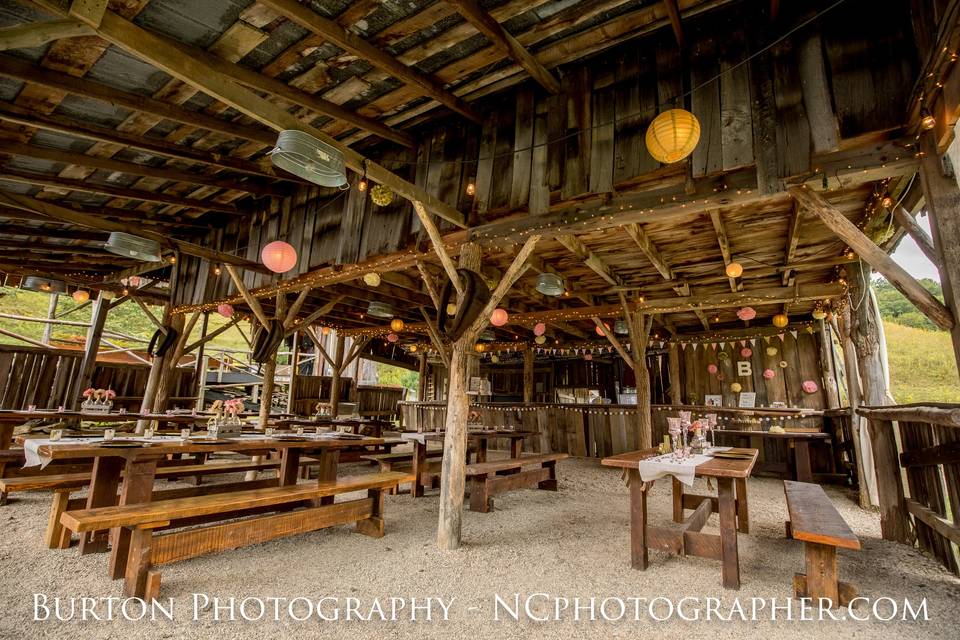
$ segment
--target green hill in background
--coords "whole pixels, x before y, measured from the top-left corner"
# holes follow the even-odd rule
[[[885,280],[876,280],[874,284],[878,305],[881,315],[884,319],[905,326],[936,331],[937,327],[924,315],[920,312],[895,288]],[[942,302],[943,296],[940,284],[932,279],[925,278],[918,281],[921,285]]]

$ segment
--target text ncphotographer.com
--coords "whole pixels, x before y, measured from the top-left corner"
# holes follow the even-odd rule
[[[847,606],[835,607],[829,599],[791,598],[640,597],[620,596],[567,597],[544,593],[493,595],[483,604],[460,602],[456,597],[426,596],[410,598],[391,596],[367,598],[326,596],[255,597],[222,597],[194,592],[185,603],[172,598],[147,601],[136,598],[59,597],[35,592],[32,603],[34,623],[50,623],[76,621],[97,623],[116,620],[189,622],[202,620],[223,623],[287,622],[301,623],[386,622],[438,623],[456,619],[472,618],[497,624],[526,623],[665,623],[673,621],[688,622],[772,622],[777,623],[845,621],[922,622],[930,619],[927,599],[916,602],[885,597],[856,597]]]

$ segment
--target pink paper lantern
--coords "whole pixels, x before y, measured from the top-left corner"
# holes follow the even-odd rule
[[[748,347],[745,347],[740,350],[741,357],[746,358],[750,358],[752,355],[752,349]]]
[[[740,320],[745,321],[753,320],[757,314],[754,308],[748,306],[741,308],[737,311],[737,315]]]
[[[492,325],[499,327],[506,325],[508,321],[509,316],[506,310],[501,308],[496,308],[491,315],[490,321]]]
[[[602,327],[598,325],[595,327],[595,331],[597,335],[602,337],[606,335]],[[606,323],[603,323],[603,325],[607,330],[608,332],[610,329],[610,325]]]
[[[714,375],[718,372],[718,368],[716,364],[710,363],[707,368],[708,372],[712,375]]]
[[[546,325],[542,322],[538,322],[534,327],[533,332],[535,336],[543,336],[546,331]]]
[[[588,361],[592,361],[593,357],[593,355],[591,354],[587,354],[584,356],[584,360]]]
[[[802,383],[802,388],[805,393],[812,394],[818,392],[818,385],[812,380],[807,380]]]
[[[283,241],[278,240],[270,243],[264,246],[261,252],[261,260],[267,268],[276,273],[285,273],[293,269],[297,262],[297,253],[293,246]]]
[[[388,342],[392,343],[396,343],[398,341],[399,337],[396,333],[391,333],[386,336]]]
[[[231,318],[234,313],[234,309],[231,304],[223,303],[218,305],[217,312],[222,316],[226,318]]]
[[[772,379],[776,376],[774,370],[768,368],[764,370],[763,374],[762,374],[765,379]]]

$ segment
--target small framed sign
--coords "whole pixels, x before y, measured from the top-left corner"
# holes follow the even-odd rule
[[[709,394],[704,396],[704,405],[711,407],[718,407],[723,406],[722,395],[713,395]]]
[[[741,392],[739,395],[738,406],[741,408],[754,408],[756,405],[756,392]]]

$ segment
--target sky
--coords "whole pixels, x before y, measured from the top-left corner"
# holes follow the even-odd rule
[[[909,273],[918,279],[923,278],[929,278],[939,282],[939,274],[936,268],[922,252],[910,236],[906,235],[892,255],[895,261]],[[930,235],[929,218],[924,215],[918,215],[916,219],[920,226]]]

